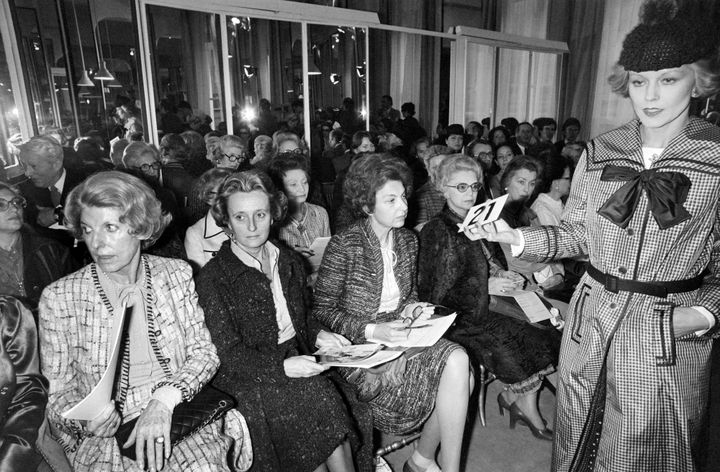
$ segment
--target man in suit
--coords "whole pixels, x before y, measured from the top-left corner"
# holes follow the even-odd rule
[[[19,159],[28,180],[20,185],[20,190],[28,203],[25,213],[26,221],[37,230],[39,234],[55,239],[68,246],[73,246],[73,239],[64,231],[59,231],[51,226],[62,222],[63,216],[62,210],[66,198],[70,191],[85,179],[86,175],[78,170],[64,168],[64,158],[62,146],[51,136],[35,136],[26,143],[20,146]]]

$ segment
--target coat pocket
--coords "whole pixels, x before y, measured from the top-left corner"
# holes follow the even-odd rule
[[[653,310],[653,318],[652,322],[653,330],[653,352],[656,366],[671,366],[675,364],[675,344],[673,323],[674,307],[673,303],[663,302],[657,302]]]
[[[582,339],[583,318],[586,304],[592,289],[588,284],[583,284],[572,312],[571,335],[571,339],[579,345]]]

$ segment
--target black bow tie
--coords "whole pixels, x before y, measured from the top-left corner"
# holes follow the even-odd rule
[[[638,204],[642,188],[646,192],[649,202],[649,207],[660,229],[667,229],[688,219],[692,216],[683,206],[688,194],[691,183],[688,177],[679,172],[661,171],[654,169],[647,169],[639,172],[631,167],[608,165],[602,170],[601,181],[622,181],[627,183],[618,189],[597,212],[621,228],[625,229],[633,215]]]

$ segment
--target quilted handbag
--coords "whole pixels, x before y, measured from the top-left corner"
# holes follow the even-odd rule
[[[172,445],[175,446],[186,438],[223,416],[228,411],[235,406],[235,400],[229,395],[207,384],[192,400],[178,404],[173,411],[170,436]],[[123,450],[122,446],[127,442],[137,422],[137,418],[120,426],[115,435],[116,440],[121,449],[122,455],[131,459],[136,460],[135,444]]]

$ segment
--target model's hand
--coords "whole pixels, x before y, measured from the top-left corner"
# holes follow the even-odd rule
[[[350,345],[351,343],[348,339],[341,335],[336,333],[321,330],[318,334],[316,339],[315,346],[319,348],[341,348]]]
[[[88,433],[100,437],[113,437],[121,423],[121,417],[117,410],[116,410],[114,402],[111,402],[97,417],[90,421],[88,423],[86,428]]]
[[[699,331],[704,330],[708,328],[708,320],[697,310],[690,307],[675,307],[673,315],[673,321],[674,335],[677,338]]]
[[[516,272],[512,271],[508,271],[502,270],[497,273],[497,277],[508,279],[512,280],[516,285],[516,289],[520,290],[524,287],[526,280],[522,275]]]
[[[295,356],[284,360],[284,370],[286,375],[291,378],[306,378],[315,376],[328,369],[329,367],[317,363],[312,356]]]
[[[376,324],[373,334],[374,338],[382,342],[387,342],[392,343],[401,342],[406,340],[410,331],[405,329],[406,325],[400,320]]]
[[[543,283],[538,284],[541,288],[545,289],[549,289],[561,284],[564,282],[564,277],[560,274],[554,274],[543,282]]]
[[[485,239],[489,241],[493,241],[515,245],[519,245],[522,241],[518,230],[512,229],[503,219],[499,219],[494,222],[480,226],[476,225],[471,225],[465,228],[464,232],[467,237],[472,240]]]
[[[147,456],[147,469],[151,472],[162,470],[165,462],[170,457],[171,451],[170,435],[172,416],[172,412],[165,404],[158,400],[152,399],[140,415],[134,428],[127,441],[122,447],[126,448],[135,443],[136,462],[140,470],[145,470],[145,459]]]

